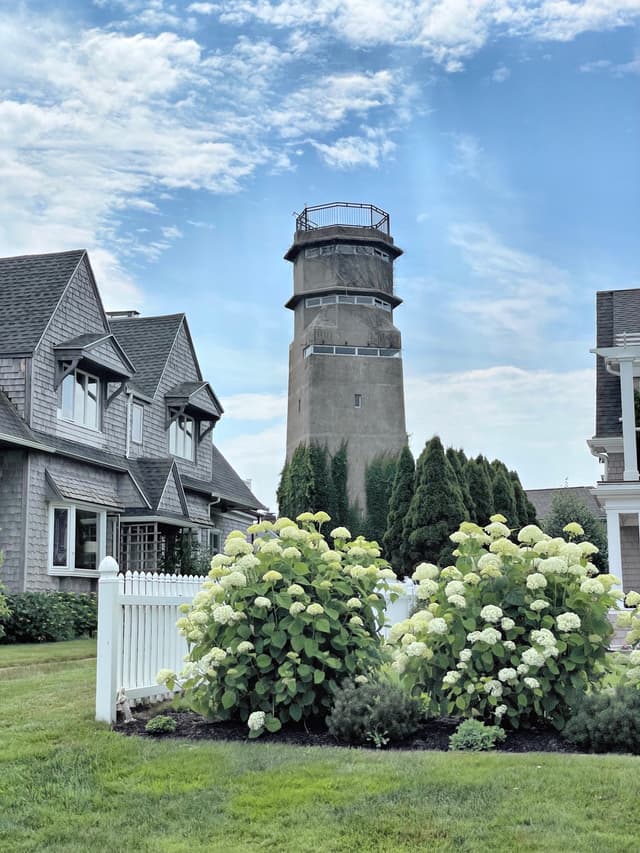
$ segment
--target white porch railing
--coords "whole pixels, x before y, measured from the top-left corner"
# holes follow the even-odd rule
[[[179,604],[190,603],[200,588],[205,577],[177,576],[149,573],[127,572],[124,576],[118,574],[118,563],[111,557],[105,557],[99,567],[96,693],[96,720],[110,723],[116,721],[116,706],[118,693],[124,689],[127,699],[141,699],[167,693],[166,686],[157,684],[155,678],[158,671],[164,668],[181,671],[188,650],[185,638],[180,635],[175,626],[180,615],[178,610]],[[386,621],[389,626],[407,617],[414,604],[412,581],[404,581],[406,593],[387,605]]]

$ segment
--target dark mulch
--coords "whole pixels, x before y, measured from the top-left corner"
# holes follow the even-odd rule
[[[229,722],[208,722],[198,715],[189,711],[147,709],[136,712],[134,721],[127,723],[119,721],[113,728],[121,734],[154,737],[145,732],[145,726],[149,719],[159,713],[172,717],[177,725],[175,732],[159,736],[165,738],[184,738],[192,740],[247,741],[247,725]],[[515,753],[538,752],[576,752],[576,747],[570,744],[553,728],[535,728],[508,732],[506,740],[496,746],[499,751]],[[321,724],[312,725],[290,724],[275,734],[264,733],[258,741],[301,746],[350,746],[337,741]],[[432,750],[447,751],[449,744],[449,736],[454,732],[460,721],[449,719],[427,721],[412,739],[390,745],[386,749],[421,750]],[[376,748],[372,745],[363,748]]]

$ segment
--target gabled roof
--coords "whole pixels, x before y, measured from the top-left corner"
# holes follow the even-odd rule
[[[101,375],[111,381],[120,381],[130,378],[136,370],[114,335],[109,332],[104,331],[84,334],[55,345],[54,350],[59,359],[70,359],[77,363],[78,358],[87,365],[96,367],[101,370]]]
[[[41,441],[24,422],[7,396],[1,389],[0,392],[0,441],[4,439],[16,444],[24,446],[39,446],[47,443]]]
[[[247,485],[240,477],[214,444],[212,458],[212,478],[210,482],[182,475],[182,480],[186,489],[197,491],[215,498],[219,498],[226,502],[238,507],[254,510],[266,508],[255,496]]]
[[[184,313],[177,314],[152,317],[110,317],[110,327],[118,342],[136,367],[136,371],[131,382],[134,389],[153,399],[179,330],[186,319]]]
[[[84,249],[58,253],[0,258],[0,354],[27,354],[33,352],[44,332],[66,287],[86,253]]]
[[[165,394],[165,399],[169,405],[181,406],[187,414],[194,412],[197,416],[208,415],[217,421],[224,411],[210,384],[206,381],[198,381],[196,382],[182,382],[168,390]]]
[[[530,490],[526,490],[526,494],[528,498],[535,507],[538,520],[544,519],[550,513],[553,500],[556,494],[569,495],[583,503],[595,517],[602,518],[606,515],[596,497],[590,492],[593,487],[585,486],[578,486],[572,487],[571,486],[545,489]]]
[[[134,474],[153,510],[157,509],[163,494],[167,480],[175,464],[173,458],[163,458],[157,459],[143,458],[145,459],[128,460],[128,465]]]
[[[118,495],[117,488],[108,483],[89,482],[86,477],[67,473],[63,474],[57,473],[53,474],[45,468],[45,479],[51,496],[55,499],[72,500],[90,503],[103,507],[110,507],[123,511],[124,507]]]

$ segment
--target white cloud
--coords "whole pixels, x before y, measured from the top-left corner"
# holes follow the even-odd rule
[[[187,7],[187,11],[203,15],[210,15],[219,10],[220,7],[216,4],[207,2],[197,2],[191,4]]]
[[[450,242],[460,249],[463,259],[480,283],[472,281],[468,292],[462,297],[456,296],[452,306],[453,310],[462,312],[476,321],[474,325],[477,334],[492,337],[500,334],[513,336],[520,348],[535,345],[543,328],[562,315],[570,291],[567,273],[542,258],[508,246],[486,225],[474,223],[452,225],[449,235]]]
[[[377,167],[382,160],[392,153],[395,148],[395,143],[387,138],[381,133],[370,133],[364,136],[352,136],[340,138],[329,144],[317,142],[312,142],[313,147],[318,150],[327,164],[337,169],[350,169],[357,166]]]
[[[494,70],[491,76],[493,81],[499,83],[505,82],[511,75],[511,71],[508,67],[503,64],[501,64]]]
[[[275,512],[276,506],[275,493],[285,459],[286,445],[286,426],[284,420],[256,433],[228,435],[224,432],[224,418],[219,427],[216,428],[215,442],[223,454],[232,464],[237,473],[244,479],[252,479],[251,487],[254,494]]]
[[[469,177],[476,178],[480,177],[480,163],[483,150],[478,141],[472,134],[453,134],[454,140],[454,151],[455,159],[450,163],[450,167],[453,172],[463,174]]]
[[[265,421],[285,417],[287,409],[287,395],[283,394],[255,393],[242,393],[225,397],[223,404],[225,412],[224,416],[226,420],[257,421]]]
[[[405,381],[407,424],[413,450],[417,455],[432,434],[440,434],[444,444],[463,448],[470,457],[482,452],[490,458],[501,458],[511,469],[517,469],[526,488],[559,487],[567,477],[573,486],[594,483],[598,475],[598,465],[586,446],[586,441],[593,433],[594,407],[594,371],[589,369],[569,371],[534,370],[529,371],[506,365],[455,373],[408,376]]]

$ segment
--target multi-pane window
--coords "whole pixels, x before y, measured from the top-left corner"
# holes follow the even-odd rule
[[[143,442],[144,407],[138,403],[133,403],[131,419],[131,439],[133,443],[140,444],[144,443]]]
[[[106,541],[106,512],[67,505],[69,506],[51,506],[50,511],[50,553],[49,564],[53,573],[58,573],[61,569],[95,571],[98,567],[100,559],[104,556]]]
[[[75,370],[65,376],[60,386],[58,398],[58,417],[85,426],[95,429],[99,428],[100,388],[100,383],[98,378],[80,370]]]
[[[186,459],[193,460],[194,441],[195,423],[193,418],[184,415],[180,415],[171,422],[169,429],[169,450],[172,455],[179,456]]]

